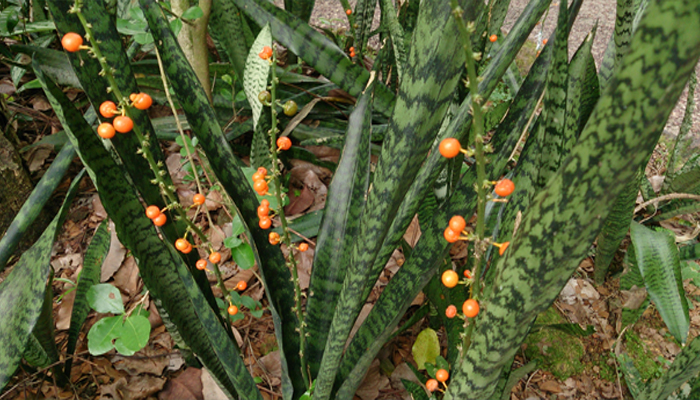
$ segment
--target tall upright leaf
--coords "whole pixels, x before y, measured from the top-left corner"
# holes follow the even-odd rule
[[[87,299],[87,292],[94,285],[99,283],[102,264],[110,248],[111,238],[108,221],[103,221],[97,228],[87,249],[84,257],[81,272],[75,290],[75,295],[68,334],[68,338],[66,352],[71,357],[75,350],[80,331],[86,319],[90,309]],[[73,358],[68,356],[65,364],[64,371],[69,377]]]
[[[170,242],[164,242],[152,222],[146,216],[140,199],[131,182],[127,180],[124,170],[113,160],[99,138],[60,89],[40,72],[40,68],[36,65],[35,70],[48,99],[83,161],[101,197],[102,203],[110,217],[114,221],[118,237],[125,247],[130,249],[139,263],[140,275],[154,297],[158,298],[166,311],[184,339],[230,396],[237,393],[244,399],[262,399],[237,350],[184,263]]]
[[[633,221],[630,226],[630,233],[636,256],[636,262],[650,297],[673,336],[682,343],[686,342],[690,325],[688,306],[683,286],[680,268],[680,257],[673,233],[662,228],[657,232]]]
[[[457,27],[451,15],[451,6],[446,2],[424,3],[420,10],[418,26],[411,49],[404,79],[400,86],[399,94],[374,177],[361,222],[359,233],[360,240],[354,242],[351,259],[330,330],[314,394],[314,399],[326,399],[330,394],[341,358],[343,348],[362,303],[361,295],[364,291],[368,274],[372,267],[403,197],[420,169],[420,163],[397,162],[411,158],[423,159],[430,148],[459,78],[464,59],[463,51],[457,51],[458,44],[452,39],[457,33]]]
[[[364,205],[370,177],[369,170],[373,84],[360,97],[349,119],[345,142],[341,158],[329,188],[325,211],[317,241],[309,289],[310,294],[307,303],[305,324],[308,326],[309,338],[306,354],[312,377],[317,375],[331,322],[331,314],[327,311],[335,307],[345,276],[345,268],[339,267],[348,264],[349,253],[355,240]]]
[[[270,24],[273,38],[278,41],[331,81],[353,96],[359,96],[364,89],[369,80],[369,73],[359,65],[354,65],[341,49],[336,46],[332,41],[302,21],[287,13],[266,0],[225,0],[233,2],[260,25]],[[382,84],[378,84],[375,90],[375,108],[384,115],[389,115],[394,105],[394,95]]]
[[[36,324],[42,309],[44,302],[46,283],[50,268],[51,251],[59,229],[62,225],[66,215],[79,186],[79,180],[75,179],[71,185],[61,208],[57,214],[41,236],[30,249],[25,252],[4,281],[0,285],[0,335],[3,339],[3,344],[0,348],[0,389],[4,388],[15,371],[24,353],[26,344]],[[41,343],[35,343],[40,347]]]
[[[249,184],[240,184],[248,179],[241,169],[242,161],[233,154],[230,145],[226,139],[204,92],[176,40],[159,5],[154,0],[141,0],[141,4],[155,39],[163,44],[160,48],[165,71],[189,122],[222,186],[233,200],[246,227],[260,270],[275,325],[275,331],[282,356],[283,388],[285,395],[291,397],[293,392],[300,394],[306,390],[306,383],[301,379],[299,338],[296,328],[301,321],[297,321],[292,309],[294,305],[294,298],[290,272],[286,265],[285,260],[278,246],[269,244],[267,232],[258,228],[257,208],[259,203]],[[264,263],[259,253],[265,253]]]
[[[72,144],[68,143],[63,147],[40,180],[15,217],[0,241],[0,273],[5,267],[7,262],[16,249],[23,234],[39,214],[62,179],[76,155],[76,151]]]
[[[628,52],[607,89],[601,97],[577,143],[559,171],[537,195],[524,215],[518,231],[505,254],[498,262],[501,275],[495,279],[493,293],[482,301],[482,311],[475,320],[476,325],[464,361],[455,368],[446,399],[482,399],[490,396],[504,364],[519,348],[537,314],[549,306],[583,258],[607,215],[607,208],[621,191],[623,183],[632,178],[653,150],[663,127],[700,55],[700,38],[682,27],[700,24],[700,3],[681,0],[650,1],[648,12],[637,28]]]

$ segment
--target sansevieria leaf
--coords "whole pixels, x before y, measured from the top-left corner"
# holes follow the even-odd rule
[[[3,344],[0,348],[0,390],[6,385],[18,366],[24,352],[26,343],[37,322],[45,299],[46,281],[49,275],[51,252],[58,230],[62,225],[73,198],[77,192],[79,179],[75,179],[70,187],[62,207],[41,236],[29,250],[25,252],[8,276],[0,285],[0,335],[3,339]]]
[[[683,287],[680,266],[680,257],[673,233],[662,228],[655,231],[633,221],[630,226],[630,233],[636,256],[636,263],[644,279],[644,282],[650,297],[673,336],[682,343],[686,343],[689,327],[689,314],[687,301]]]
[[[99,283],[102,264],[110,248],[111,238],[108,221],[103,221],[97,228],[83,258],[83,262],[82,269],[79,276],[75,290],[75,295],[68,334],[68,339],[66,351],[68,355],[73,355],[80,332],[90,310],[86,297],[88,290],[94,285]],[[67,357],[64,371],[69,377],[73,358]]]
[[[35,64],[35,71],[53,108],[80,155],[84,165],[92,171],[91,177],[101,196],[102,203],[115,225],[119,239],[134,255],[139,262],[140,275],[154,297],[158,298],[172,321],[179,329],[179,333],[230,396],[238,394],[245,399],[262,399],[237,350],[184,263],[171,243],[162,241],[152,221],[146,217],[142,203],[133,185],[127,179],[122,168],[113,160],[99,138],[60,89],[40,72],[40,67]]]

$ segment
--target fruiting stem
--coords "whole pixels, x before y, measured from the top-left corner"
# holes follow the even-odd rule
[[[167,197],[169,204],[168,208],[175,211],[179,216],[187,225],[189,230],[195,233],[201,239],[203,243],[208,243],[208,239],[199,228],[191,221],[187,217],[185,211],[181,208],[173,205],[179,204],[179,200],[161,174],[159,165],[155,160],[148,146],[149,142],[142,132],[137,124],[134,124],[132,130],[142,145],[141,150],[155,176],[155,180],[161,189],[162,193]],[[111,90],[119,102],[124,114],[133,120],[130,114],[130,109],[126,105],[129,99],[122,94],[112,72],[112,68],[107,64],[106,59],[102,54],[97,41],[94,38],[90,25],[85,18],[81,11],[82,1],[76,0],[74,8],[75,13],[82,25],[91,44],[91,48],[93,53],[100,64],[103,72],[109,83]]]
[[[301,370],[303,379],[308,390],[310,384],[305,356],[306,339],[304,321],[302,310],[302,292],[299,281],[296,260],[294,256],[294,247],[291,240],[291,235],[283,208],[283,201],[282,186],[279,177],[281,173],[278,168],[278,163],[276,137],[278,131],[277,127],[276,90],[278,83],[278,79],[276,73],[276,53],[274,50],[272,57],[270,101],[271,117],[271,128],[269,132],[270,148],[270,152],[272,161],[271,172],[273,188],[274,194],[277,200],[278,209],[276,210],[281,222],[282,228],[282,234],[281,241],[286,245],[289,252],[287,258],[287,266],[291,271],[294,285],[295,299],[295,304],[294,309],[298,322],[298,328],[300,340],[300,348]]]
[[[474,143],[474,155],[476,160],[477,178],[477,222],[474,234],[474,267],[472,273],[473,281],[470,287],[470,298],[478,299],[480,292],[480,279],[481,275],[480,264],[488,244],[485,238],[485,207],[487,200],[487,194],[485,185],[486,179],[486,161],[484,145],[484,130],[482,104],[482,100],[479,94],[478,81],[475,58],[472,47],[470,35],[475,30],[473,22],[465,24],[462,17],[463,11],[455,0],[450,0],[453,12],[460,34],[464,49],[470,95],[472,100],[471,109],[473,117]],[[464,339],[463,354],[469,349],[470,339],[474,324],[473,320],[469,325]]]

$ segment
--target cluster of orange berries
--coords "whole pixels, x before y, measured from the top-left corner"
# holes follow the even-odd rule
[[[435,374],[435,378],[433,380],[432,378],[427,380],[425,385],[427,389],[431,392],[437,391],[440,383],[444,385],[449,378],[449,372],[444,369],[438,369]]]
[[[477,316],[479,312],[479,303],[474,299],[467,299],[462,306],[462,311],[465,317],[469,318],[473,318]],[[457,273],[452,270],[447,270],[441,275],[442,284],[449,288],[453,288],[459,284],[459,278]],[[446,309],[446,316],[451,319],[457,315],[457,308],[453,305],[449,305]],[[464,275],[467,280],[471,280],[472,276],[470,270],[465,270]]]
[[[268,46],[264,46],[261,52],[258,54],[260,58],[264,60],[268,60],[272,57],[273,53],[273,52],[272,48]]]
[[[98,135],[105,139],[110,139],[114,137],[116,132],[123,133],[127,133],[131,131],[134,125],[132,119],[124,114],[124,110],[119,111],[116,104],[111,101],[104,101],[99,108],[99,113],[105,118],[110,118],[114,117],[112,123],[106,122],[100,124],[97,129]],[[131,106],[140,110],[146,110],[153,104],[152,97],[145,93],[132,93],[130,96]]]
[[[263,199],[260,205],[257,209],[257,214],[259,218],[259,227],[264,230],[268,229],[272,226],[272,221],[269,215],[270,209],[270,204],[267,199]],[[273,238],[271,233],[269,240],[272,245],[279,243],[279,235],[275,238]],[[275,241],[278,243],[273,243]]]
[[[349,50],[349,54],[351,58],[354,58],[356,56],[355,49],[354,47],[350,47]]]
[[[265,196],[267,194],[269,187],[266,179],[267,177],[267,169],[261,166],[252,176],[253,183],[253,187],[256,193],[261,196]],[[268,204],[268,212],[269,210],[269,202]],[[262,229],[267,229],[266,227]]]

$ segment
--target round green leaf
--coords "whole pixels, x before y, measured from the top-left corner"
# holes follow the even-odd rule
[[[104,318],[96,322],[91,328],[87,335],[89,352],[93,355],[101,355],[111,350],[114,346],[113,341],[122,334],[122,315]]]
[[[233,259],[240,268],[245,269],[249,269],[255,264],[255,260],[253,252],[249,244],[245,243],[241,245],[230,250]]]
[[[98,284],[93,286],[88,290],[87,299],[91,308],[100,313],[124,314],[124,308],[120,292],[116,287],[109,284]]]
[[[125,320],[121,332],[121,336],[116,339],[114,346],[120,354],[128,356],[132,355],[146,346],[149,339],[151,327],[147,318],[142,315],[137,315],[133,314]]]
[[[437,334],[433,329],[427,328],[422,331],[418,335],[415,342],[412,347],[412,354],[419,370],[425,369],[425,363],[436,364],[436,359],[440,353],[440,346]]]

